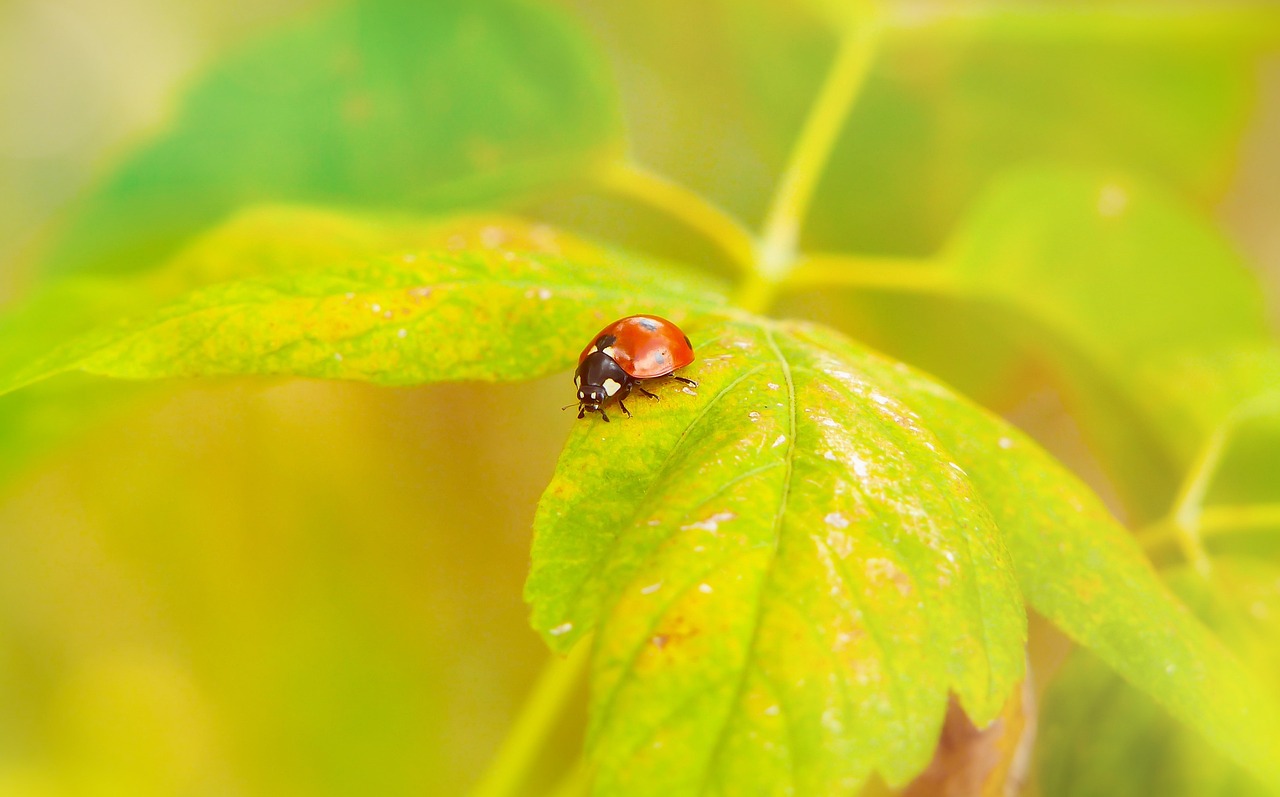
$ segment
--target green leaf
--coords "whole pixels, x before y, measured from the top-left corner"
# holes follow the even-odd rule
[[[1170,724],[1167,718],[1150,699],[1127,686],[1092,656],[1076,655],[1053,682],[1045,699],[1037,766],[1039,784],[1046,797],[1105,794],[1120,797],[1143,797],[1154,794],[1176,797],[1242,797],[1275,793],[1231,763],[1229,758],[1203,744],[1191,730]],[[1280,570],[1274,563],[1224,558],[1216,560],[1212,581],[1186,569],[1169,573],[1170,584],[1195,610],[1275,690],[1280,669]],[[1259,694],[1254,699],[1262,707],[1275,696]]]
[[[1025,617],[1008,558],[988,506],[934,435],[893,395],[879,392],[880,370],[889,367],[846,341],[821,341],[806,327],[752,322],[698,323],[688,328],[702,357],[688,372],[702,381],[696,396],[665,389],[662,403],[637,406],[626,423],[582,423],[575,429],[537,514],[533,569],[527,588],[536,626],[559,651],[596,626],[592,733],[599,794],[783,792],[810,794],[845,793],[877,770],[897,785],[917,774],[931,758],[950,692],[979,725],[992,720],[1022,673]]]
[[[151,267],[193,234],[212,226],[237,207],[264,202],[317,202],[375,207],[451,209],[579,175],[619,147],[619,123],[605,66],[572,23],[551,8],[519,0],[486,0],[470,3],[367,0],[342,6],[230,54],[192,89],[172,127],[127,160],[75,212],[45,263],[48,271],[121,272]]]
[[[777,792],[842,793],[877,771],[895,785],[918,773],[931,756],[948,690],[980,726],[992,718],[1021,672],[1025,620],[1014,575],[1028,603],[1218,746],[1265,771],[1272,720],[1254,713],[1247,680],[1231,658],[1173,599],[1130,538],[1076,479],[1015,430],[933,382],[819,327],[738,320],[689,329],[702,357],[687,372],[702,382],[696,397],[672,393],[623,424],[583,424],[575,429],[538,511],[531,577],[526,588],[535,626],[558,651],[595,630],[592,753],[602,794]]]
[[[661,311],[678,321],[692,308],[713,308],[723,301],[712,282],[583,243],[539,225],[491,217],[454,220],[447,223],[384,223],[355,219],[336,225],[334,213],[281,208],[260,211],[204,238],[175,261],[171,269],[146,278],[143,285],[202,280],[191,275],[257,270],[262,276],[217,283],[135,317],[79,335],[48,353],[44,336],[24,345],[22,330],[39,327],[39,315],[21,314],[0,374],[0,394],[71,369],[126,379],[244,374],[284,374],[402,384],[461,379],[506,380],[530,378],[570,368],[585,339],[614,318],[638,311]]]

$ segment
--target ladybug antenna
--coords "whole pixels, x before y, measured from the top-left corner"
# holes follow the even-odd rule
[[[575,407],[579,405],[579,402],[576,402],[569,404],[562,407],[562,411],[571,407]]]

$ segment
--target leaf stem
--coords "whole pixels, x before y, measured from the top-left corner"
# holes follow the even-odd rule
[[[1231,535],[1238,532],[1272,527],[1280,531],[1280,502],[1257,504],[1213,506],[1204,508],[1199,515],[1199,535],[1204,540]],[[1165,545],[1176,541],[1180,532],[1170,519],[1166,518],[1139,531],[1136,536],[1148,553],[1152,553]]]
[[[864,85],[875,55],[881,29],[880,16],[873,11],[867,18],[849,27],[843,36],[834,62],[796,141],[766,217],[757,257],[757,267],[767,279],[779,283],[794,264],[801,225],[805,217],[822,172],[828,161],[841,129]]]
[[[747,274],[754,270],[755,246],[753,236],[736,218],[702,195],[670,179],[628,161],[620,161],[611,164],[594,176],[595,182],[605,189],[663,212],[693,229],[723,252],[740,272]]]
[[[799,256],[784,286],[789,289],[837,287],[846,287],[870,290],[899,291],[920,294],[955,294],[961,291],[960,284],[939,258],[908,258],[819,253]]]
[[[1169,515],[1169,524],[1182,551],[1187,560],[1201,576],[1208,577],[1211,571],[1211,563],[1205,550],[1200,532],[1204,498],[1225,450],[1230,425],[1224,424],[1215,429],[1197,454],[1178,492]]]
[[[527,777],[537,754],[544,743],[551,727],[558,721],[581,678],[590,655],[590,640],[584,639],[579,641],[567,657],[552,656],[544,668],[492,763],[472,793],[472,797],[508,797],[527,793]]]

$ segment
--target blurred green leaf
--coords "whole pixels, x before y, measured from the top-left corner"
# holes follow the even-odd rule
[[[1205,202],[1220,196],[1235,165],[1235,145],[1256,102],[1255,69],[1265,45],[1275,44],[1280,17],[1274,9],[1197,6],[1194,14],[1147,3],[1140,13],[1099,4],[1041,3],[1026,9],[1013,4],[884,3],[891,20],[867,84],[848,119],[805,224],[804,248],[926,255],[939,248],[989,181],[1010,168],[1052,162],[1102,170],[1121,166]],[[820,10],[808,15],[801,4],[764,0],[690,4],[667,0],[638,5],[577,3],[613,53],[634,152],[640,161],[698,190],[750,223],[761,219],[804,117],[835,56],[838,34],[857,5],[813,2]],[[832,26],[830,10],[837,4],[842,23]],[[698,36],[677,35],[696,28]]]
[[[47,271],[123,272],[149,268],[190,236],[215,224],[236,207],[263,202],[317,202],[395,208],[440,209],[481,202],[579,174],[620,147],[619,125],[606,69],[573,24],[549,7],[520,0],[484,0],[477,2],[366,0],[349,4],[267,37],[224,58],[192,89],[172,127],[132,156],[76,209],[46,260]]]
[[[1073,3],[1053,3],[1022,9],[1010,4],[939,4],[903,8],[886,37],[879,64],[847,127],[817,197],[807,236],[813,248],[928,254],[941,243],[989,181],[1008,169],[1050,162],[1105,169],[1119,165],[1177,188],[1182,194],[1207,200],[1221,194],[1234,167],[1235,146],[1255,102],[1254,68],[1261,56],[1262,32],[1280,21],[1274,10],[1219,11],[1207,6],[1196,16],[1150,4],[1145,14],[1117,12],[1100,4],[1087,9]]]
[[[708,308],[723,302],[712,283],[587,245],[546,228],[512,220],[466,219],[444,224],[349,222],[338,234],[326,233],[334,215],[304,210],[267,209],[204,239],[175,262],[174,271],[185,275],[198,266],[219,273],[228,262],[239,272],[261,271],[263,276],[213,284],[154,311],[85,333],[48,353],[45,335],[26,341],[23,330],[40,326],[39,314],[24,313],[14,325],[7,365],[0,373],[0,393],[73,369],[123,378],[257,374],[288,374],[406,384],[437,380],[507,380],[531,378],[571,367],[584,339],[612,319],[632,312],[660,310],[678,319],[691,308]],[[167,271],[145,278],[146,284],[169,281],[174,275]],[[63,306],[62,312],[75,316],[74,307]]]
[[[1039,785],[1046,797],[1107,794],[1117,797],[1142,797],[1157,794],[1173,797],[1245,797],[1275,793],[1231,763],[1221,752],[1208,747],[1189,729],[1173,725],[1150,699],[1121,682],[1094,658],[1087,655],[1076,655],[1051,686],[1045,701],[1037,765]],[[1280,569],[1272,562],[1218,559],[1212,581],[1186,569],[1169,574],[1170,584],[1221,637],[1275,690],[1280,669]],[[1275,695],[1258,693],[1253,698],[1263,710]]]
[[[1011,310],[1013,333],[1032,346],[1037,357],[1055,365],[1069,392],[1074,393],[1092,440],[1109,460],[1119,481],[1142,493],[1152,511],[1163,510],[1171,480],[1176,479],[1208,433],[1253,392],[1265,389],[1276,367],[1264,353],[1270,345],[1261,292],[1239,258],[1210,226],[1173,199],[1125,178],[1055,169],[1014,172],[997,182],[973,211],[942,256],[957,278],[961,295]],[[1220,378],[1222,366],[1233,360],[1238,375],[1231,383]],[[1213,372],[1195,380],[1187,378],[1196,364]],[[1228,357],[1236,351],[1259,351],[1258,357]]]
[[[915,775],[930,755],[949,688],[979,725],[990,719],[1019,673],[1022,633],[1018,596],[1003,583],[1005,545],[1027,602],[1217,745],[1259,770],[1267,769],[1272,719],[1254,712],[1247,681],[1229,656],[1173,599],[1130,538],[1085,487],[1026,438],[938,385],[818,327],[741,322],[700,328],[695,317],[690,335],[713,341],[687,373],[702,380],[698,397],[646,407],[627,423],[576,427],[538,512],[532,573],[526,589],[536,626],[558,650],[596,629],[593,735],[600,793],[701,793],[712,786],[787,785],[805,794],[836,792],[878,770],[893,784]],[[680,773],[654,783],[650,772]]]

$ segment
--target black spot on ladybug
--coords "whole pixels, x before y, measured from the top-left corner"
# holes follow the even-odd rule
[[[597,350],[602,351],[606,348],[613,345],[617,339],[615,335],[609,334],[603,335],[596,341],[596,346]]]
[[[688,336],[684,335],[684,340],[687,346],[691,349],[692,349],[692,345],[690,340]]]
[[[646,318],[640,318],[638,321],[639,326],[649,332],[656,332],[659,328],[659,324],[654,320]]]

